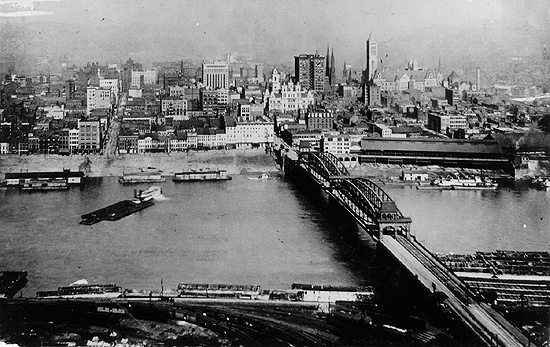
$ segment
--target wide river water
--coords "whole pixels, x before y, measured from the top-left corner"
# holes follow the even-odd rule
[[[237,175],[231,181],[192,183],[159,183],[163,190],[163,199],[153,206],[115,222],[106,221],[90,226],[79,225],[81,215],[131,197],[135,189],[146,189],[149,185],[120,185],[115,177],[87,179],[86,185],[65,191],[25,192],[14,189],[0,190],[0,270],[25,270],[29,272],[29,283],[24,290],[24,296],[34,296],[37,290],[51,290],[83,278],[93,283],[116,283],[124,288],[159,289],[162,279],[165,289],[176,287],[179,282],[209,283],[259,284],[265,288],[287,288],[293,283],[312,283],[342,285],[362,285],[373,281],[370,261],[374,259],[373,244],[358,249],[342,238],[333,222],[329,222],[293,184],[284,178],[260,181]],[[404,214],[413,218],[412,232],[433,252],[471,253],[476,251],[513,250],[550,250],[550,193],[525,187],[503,188],[493,191],[442,191],[383,186]]]

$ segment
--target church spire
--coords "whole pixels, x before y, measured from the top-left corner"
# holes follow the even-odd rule
[[[330,69],[329,52],[329,46],[327,43],[327,50],[325,58],[326,59],[326,63],[325,76],[330,77]]]
[[[329,82],[331,86],[335,81],[335,66],[334,51],[332,47],[331,60],[330,67]]]

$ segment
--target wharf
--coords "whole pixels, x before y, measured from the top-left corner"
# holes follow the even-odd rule
[[[141,201],[137,203],[132,200],[124,200],[111,205],[106,207],[87,214],[81,215],[82,219],[79,224],[87,225],[91,225],[99,222],[104,220],[115,221],[141,210],[142,210],[155,204],[152,200],[146,201]]]

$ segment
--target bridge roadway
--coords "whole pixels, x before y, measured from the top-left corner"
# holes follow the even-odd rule
[[[488,304],[476,301],[476,296],[469,287],[442,264],[410,234],[410,218],[403,217],[394,202],[375,184],[364,178],[359,179],[351,177],[343,165],[332,155],[325,153],[299,153],[299,166],[309,174],[325,192],[343,206],[367,232],[393,255],[428,291],[444,293],[444,303],[456,316],[488,346],[500,346],[513,347],[530,345],[528,338]],[[361,191],[349,192],[354,189]]]
[[[380,243],[426,287],[444,293],[446,297],[445,303],[450,310],[489,345],[502,346],[524,346],[529,345],[528,339],[514,326],[487,304],[476,302],[468,287],[460,280],[450,272],[430,254],[402,235],[396,235],[396,237],[381,236]]]

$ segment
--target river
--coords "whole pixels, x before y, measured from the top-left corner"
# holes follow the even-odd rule
[[[83,278],[93,283],[116,283],[124,288],[159,289],[162,279],[165,289],[176,287],[179,282],[210,283],[258,284],[265,288],[287,288],[293,283],[312,283],[342,285],[362,285],[372,282],[373,243],[363,247],[353,246],[341,236],[333,222],[329,222],[292,183],[283,178],[261,181],[248,180],[245,175],[235,175],[232,181],[191,183],[160,182],[164,198],[153,206],[115,222],[106,221],[90,226],[79,225],[81,215],[133,196],[133,189],[146,189],[150,185],[123,186],[113,177],[87,179],[83,187],[72,187],[69,191],[25,192],[14,189],[0,190],[0,270],[25,270],[29,272],[29,283],[24,290],[24,296],[34,296],[37,290],[50,290]],[[524,187],[499,189],[495,191],[423,191],[409,188],[384,186],[404,214],[413,218],[412,232],[431,250],[437,252],[471,253],[475,251],[512,250],[550,250],[550,193]]]

